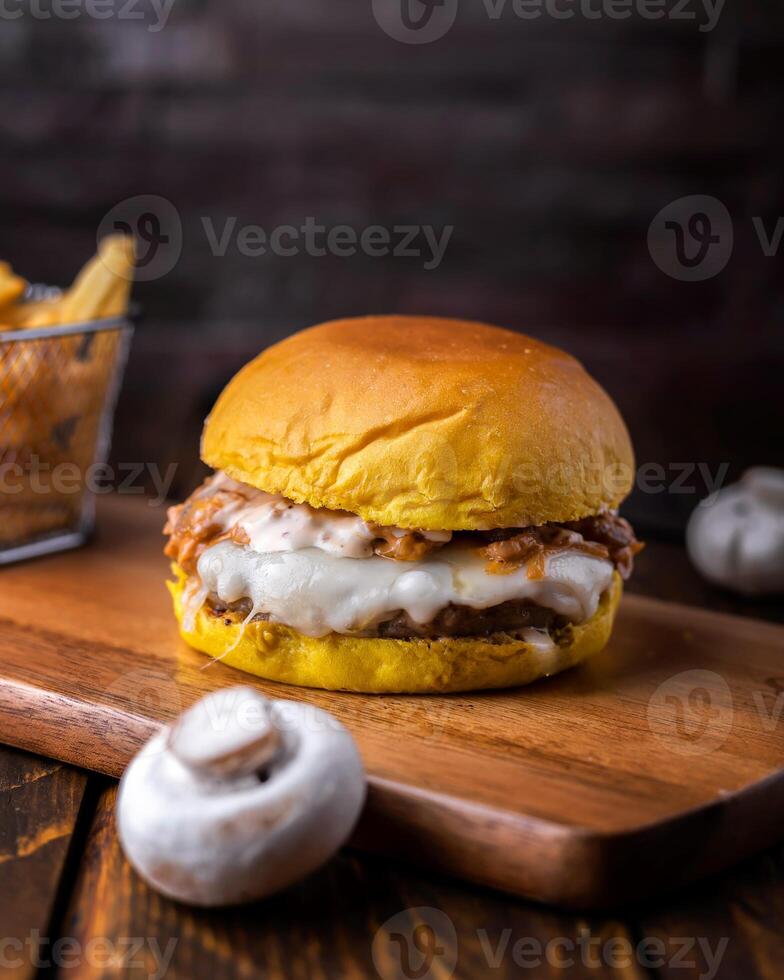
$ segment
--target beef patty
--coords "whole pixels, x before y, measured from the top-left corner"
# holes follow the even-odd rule
[[[484,609],[475,609],[468,606],[451,604],[439,611],[432,621],[424,625],[417,623],[406,613],[401,611],[370,629],[353,635],[372,637],[402,639],[477,636],[486,637],[496,633],[513,633],[530,628],[547,629],[551,634],[568,626],[568,620],[551,610],[526,600],[512,600]],[[223,619],[227,626],[243,621],[252,610],[251,600],[244,598],[232,603],[225,603],[212,594],[207,600],[205,607],[208,614]],[[269,619],[267,614],[259,612],[252,619],[262,621]]]

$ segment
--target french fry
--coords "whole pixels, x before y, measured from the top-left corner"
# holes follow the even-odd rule
[[[0,317],[5,315],[4,307],[14,304],[23,296],[27,286],[26,282],[22,278],[15,274],[9,264],[5,262],[0,262]]]
[[[23,298],[27,284],[22,278],[14,274],[8,263],[0,262],[0,329],[28,329],[83,322],[123,315],[127,311],[134,266],[134,247],[132,237],[124,235],[111,235],[102,241],[96,256],[84,266],[71,287],[62,296],[33,301],[18,302]]]
[[[59,297],[45,300],[28,301],[14,305],[5,310],[0,310],[0,320],[13,329],[28,329],[55,325],[61,321]]]
[[[113,235],[104,239],[100,244],[98,253],[81,271],[71,287],[59,301],[59,322],[64,324],[86,322],[93,320],[122,315],[127,311],[134,266],[134,250],[132,237],[123,235]]]

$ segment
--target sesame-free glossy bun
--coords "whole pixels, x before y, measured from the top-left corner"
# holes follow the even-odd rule
[[[627,430],[612,400],[571,355],[526,336],[480,323],[427,317],[381,316],[334,321],[305,330],[269,348],[239,372],[222,393],[206,423],[201,451],[205,463],[253,486],[319,507],[350,511],[373,523],[431,530],[473,530],[575,520],[619,504],[632,486],[634,460]]]
[[[168,582],[182,638],[193,648],[222,660],[225,664],[264,678],[300,686],[370,693],[442,693],[524,685],[559,672],[600,651],[608,641],[623,588],[617,571],[592,618],[569,629],[563,643],[546,651],[502,632],[488,637],[456,637],[406,640],[349,636],[333,633],[321,638],[308,637],[287,626],[267,621],[252,621],[243,629],[236,621],[229,624],[203,607],[188,630],[183,625],[183,592],[186,574],[174,565],[175,582]]]

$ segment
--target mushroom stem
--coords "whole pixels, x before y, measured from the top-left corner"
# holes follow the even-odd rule
[[[260,772],[274,762],[283,746],[282,733],[276,724],[271,702],[251,687],[236,687],[219,691],[199,701],[184,713],[173,726],[168,736],[167,747],[180,762],[195,773],[212,779],[234,779]]]

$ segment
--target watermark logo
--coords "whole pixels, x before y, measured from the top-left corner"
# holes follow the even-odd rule
[[[135,241],[136,262],[133,274],[135,280],[145,282],[160,279],[175,267],[181,255],[183,242],[182,224],[178,210],[168,199],[158,195],[145,194],[125,199],[120,202],[105,215],[98,228],[96,241],[100,242],[107,235],[119,232],[132,235]],[[121,270],[112,270],[117,274],[121,274]]]
[[[181,690],[174,676],[161,669],[153,667],[141,667],[116,676],[102,691],[102,700],[109,705],[117,703],[124,705],[132,704],[136,713],[147,719],[158,719],[164,717],[176,717],[185,709]],[[127,727],[121,717],[110,714],[107,721],[107,736],[123,738],[127,732]],[[164,744],[160,744],[160,751],[164,750]],[[150,735],[156,730],[153,726]]]
[[[454,973],[458,960],[457,935],[453,922],[443,911],[430,907],[418,907],[401,911],[387,920],[377,931],[372,944],[372,959],[378,975],[384,980],[448,980]]]
[[[458,8],[458,0],[372,0],[372,10],[376,21],[383,31],[394,40],[408,44],[419,44],[430,43],[443,37],[451,28],[455,20]]]
[[[663,207],[650,223],[647,239],[649,252],[654,262],[665,274],[679,281],[694,282],[713,278],[725,268],[732,254],[734,233],[732,219],[725,205],[717,198],[707,195],[692,195],[677,199]]]
[[[701,756],[716,750],[728,739],[732,727],[734,714],[732,694],[726,680],[718,673],[702,669],[694,669],[678,673],[660,684],[649,700],[647,714],[649,728],[658,741],[674,753],[685,756]]]

